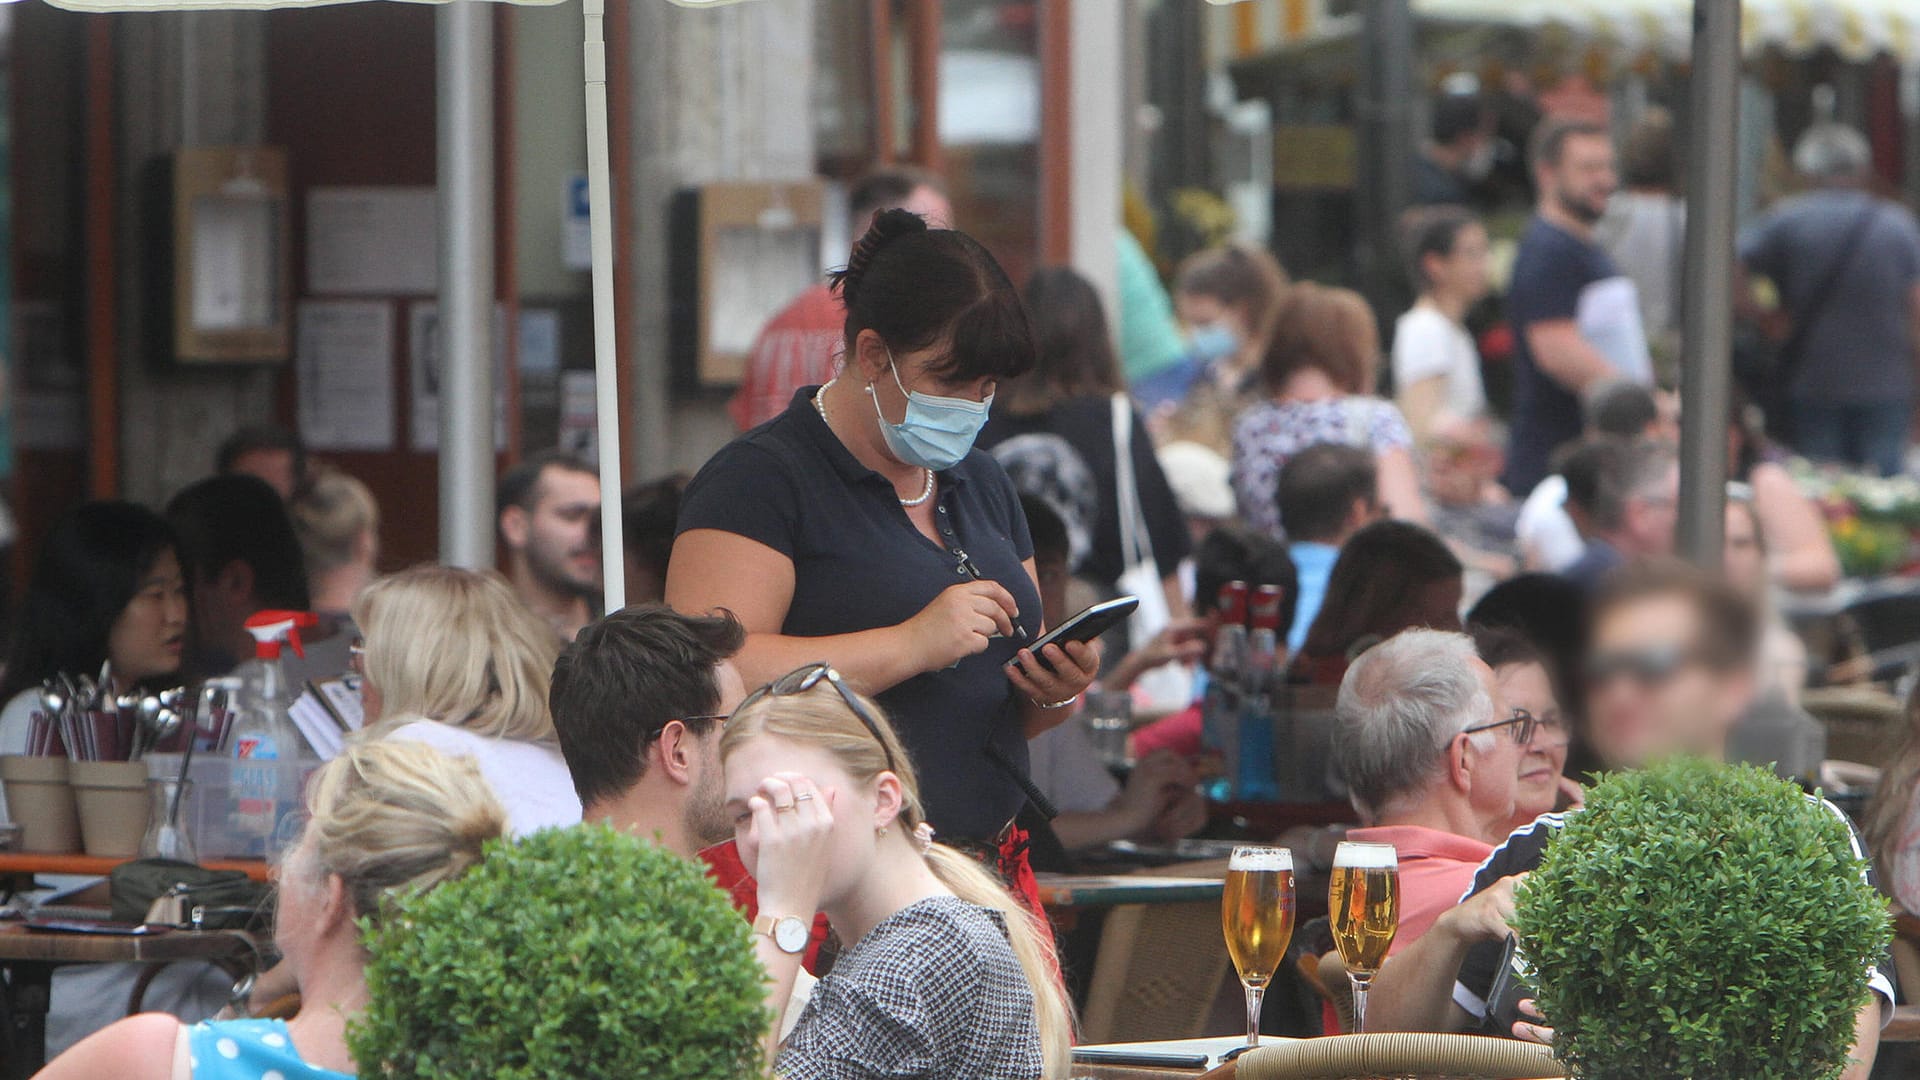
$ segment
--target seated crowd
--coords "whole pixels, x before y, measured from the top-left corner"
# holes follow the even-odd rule
[[[41,679],[108,663],[125,690],[227,673],[251,648],[245,620],[263,609],[314,609],[323,619],[290,674],[296,685],[353,672],[366,724],[310,781],[306,827],[279,870],[278,955],[246,1006],[299,994],[292,1020],[214,1019],[203,970],[177,976],[148,999],[167,1011],[104,1024],[96,974],[55,979],[51,1076],[332,1077],[356,1072],[346,1032],[369,1003],[366,940],[400,898],[438,889],[533,834],[600,824],[700,870],[737,910],[768,990],[764,1063],[785,1078],[1068,1077],[1074,953],[1056,942],[1033,875],[1128,840],[1172,842],[1203,832],[1221,763],[1205,711],[1231,582],[1273,598],[1274,687],[1329,703],[1332,788],[1347,796],[1355,823],[1281,838],[1318,866],[1338,836],[1394,845],[1401,874],[1401,925],[1366,1012],[1369,1031],[1473,1031],[1551,1042],[1530,1002],[1509,1016],[1489,1004],[1519,878],[1533,869],[1595,772],[1636,769],[1664,756],[1802,763],[1804,652],[1767,600],[1774,590],[1827,588],[1839,571],[1816,515],[1756,435],[1735,424],[1724,574],[1674,561],[1679,473],[1670,408],[1642,380],[1590,379],[1557,418],[1586,428],[1508,494],[1464,313],[1485,293],[1486,231],[1467,214],[1416,221],[1409,256],[1422,296],[1393,351],[1398,401],[1378,394],[1378,320],[1356,292],[1292,283],[1266,253],[1230,247],[1196,257],[1179,276],[1173,303],[1194,331],[1192,353],[1154,375],[1115,355],[1097,292],[1066,270],[1047,270],[1028,291],[1033,319],[984,247],[905,211],[937,183],[917,174],[858,203],[873,219],[828,293],[843,361],[814,386],[743,403],[776,410],[701,471],[636,487],[623,504],[632,607],[599,612],[599,478],[585,463],[557,452],[532,456],[502,477],[497,505],[505,575],[428,565],[377,577],[379,511],[367,489],[275,432],[248,432],[160,515],[126,502],[86,503],[56,526],[35,567],[0,690],[0,752],[23,749]],[[1902,902],[1920,905],[1920,723],[1871,811],[1870,846]],[[1092,602],[1127,592],[1152,602],[1097,643],[1033,644]],[[1122,777],[1085,716],[1089,690],[1136,706]],[[1865,1077],[1895,992],[1876,968],[1848,1079]]]

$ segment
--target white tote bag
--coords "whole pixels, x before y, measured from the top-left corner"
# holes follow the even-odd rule
[[[1163,582],[1153,551],[1151,538],[1140,498],[1132,454],[1133,410],[1130,397],[1123,392],[1112,397],[1112,422],[1116,460],[1115,493],[1123,569],[1116,586],[1120,594],[1138,596],[1140,605],[1127,623],[1130,646],[1139,649],[1167,627],[1171,618]],[[1181,664],[1169,664],[1145,673],[1132,687],[1141,714],[1152,716],[1180,710],[1191,702],[1192,672]]]

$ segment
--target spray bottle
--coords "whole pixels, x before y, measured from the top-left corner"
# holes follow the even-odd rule
[[[281,664],[282,646],[290,644],[296,656],[304,656],[299,630],[316,624],[317,617],[307,612],[267,610],[252,615],[244,624],[256,642],[255,658],[236,667],[233,676],[237,684],[228,707],[235,713],[230,745],[236,762],[230,779],[230,827],[245,840],[248,855],[266,856],[280,819],[281,763],[314,757],[287,713],[294,697]]]

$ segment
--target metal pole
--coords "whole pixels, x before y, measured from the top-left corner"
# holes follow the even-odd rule
[[[1366,0],[1364,7],[1361,95],[1359,105],[1362,181],[1358,196],[1359,249],[1356,253],[1362,288],[1382,316],[1405,306],[1395,294],[1399,280],[1397,259],[1399,222],[1410,198],[1413,141],[1415,137],[1411,122],[1412,75],[1414,64],[1414,26],[1409,0]]]
[[[604,0],[584,0],[589,217],[595,352],[598,457],[601,477],[604,611],[613,612],[625,607],[624,556],[616,317],[614,283],[614,229],[611,187],[606,50],[604,40]]]
[[[449,565],[485,570],[494,567],[494,441],[493,314],[494,310],[493,63],[492,7],[478,0],[455,0],[437,10],[439,327],[440,347],[439,515],[441,560]]]
[[[1740,0],[1696,0],[1694,7],[1690,120],[1691,125],[1683,285],[1685,360],[1682,370],[1681,493],[1678,540],[1680,553],[1702,567],[1718,568],[1722,557],[1727,466],[1726,430],[1730,404],[1731,294],[1737,155],[1738,110],[1740,95]]]

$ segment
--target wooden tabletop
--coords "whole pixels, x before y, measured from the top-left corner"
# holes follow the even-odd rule
[[[0,854],[0,876],[28,874],[55,874],[105,877],[116,867],[132,860],[116,858],[102,858],[76,854],[49,854],[5,852]],[[268,880],[269,864],[263,860],[206,860],[199,864],[206,869],[244,872],[251,880],[264,882]]]
[[[250,956],[258,951],[254,939],[245,932],[232,930],[201,931],[171,930],[143,936],[130,936],[34,931],[20,924],[0,925],[0,963],[29,962],[68,964],[197,960],[215,961]]]
[[[1101,907],[1128,904],[1172,903],[1217,900],[1222,896],[1224,882],[1219,878],[1130,875],[1092,875],[1038,874],[1037,879],[1042,902],[1050,907]]]

